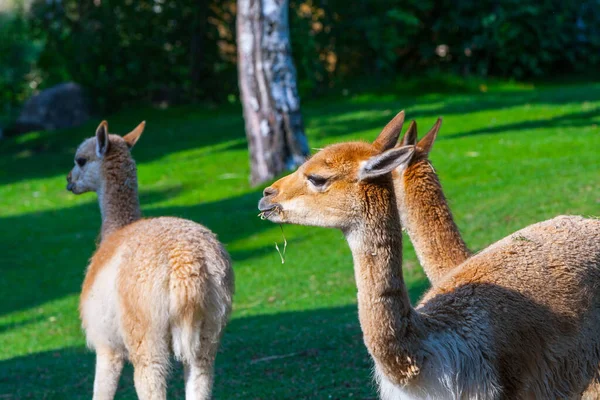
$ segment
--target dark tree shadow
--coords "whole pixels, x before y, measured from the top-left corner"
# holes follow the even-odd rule
[[[355,306],[343,307],[300,312],[288,312],[278,314],[234,319],[229,325],[217,358],[214,399],[346,399],[351,392],[353,399],[376,399],[376,393],[371,381],[371,362],[363,344],[361,331],[358,324]],[[0,393],[3,399],[89,399],[92,393],[95,355],[83,348],[69,348],[55,351],[50,351],[0,362]],[[123,399],[136,399],[131,368],[128,364],[123,373],[116,398]],[[169,398],[184,398],[183,375],[181,366],[175,363],[170,377]]]
[[[15,329],[42,321],[44,317],[40,315],[41,316],[37,316],[26,319],[22,321],[9,323],[1,325],[0,326],[0,334]]]
[[[143,140],[134,150],[134,156],[139,163],[150,161],[181,150],[201,148],[221,143],[226,144],[220,150],[245,142],[242,115],[228,109],[227,115],[215,110],[212,114],[184,107],[166,110],[141,109],[133,113],[123,113],[108,117],[110,132],[123,135],[129,132],[142,120],[146,120],[147,124]],[[72,166],[76,149],[85,138],[93,136],[100,119],[86,123],[83,127],[52,132],[36,132],[23,137],[9,138],[0,142],[0,185],[27,179],[42,178],[67,173]],[[172,121],[178,121],[177,127],[172,125]]]
[[[217,359],[214,398],[219,399],[374,399],[378,398],[372,380],[372,362],[364,346],[355,304],[349,306],[237,318],[228,325]],[[447,293],[433,298],[425,309],[426,314],[443,304],[454,309],[460,301],[462,293],[466,302],[476,292],[482,300],[478,304],[494,314],[499,322],[495,327],[505,330],[508,325],[512,328],[508,346],[499,355],[502,363],[520,362],[523,346],[537,354],[556,345],[557,341],[572,334],[580,323],[579,318],[556,313],[545,306],[520,293],[493,284],[470,284],[456,289],[459,298]],[[88,399],[92,393],[94,370],[94,355],[82,348],[68,348],[0,361],[0,391],[3,399]],[[135,399],[131,365],[127,366],[122,376],[117,395],[121,399]],[[184,393],[181,367],[175,363],[168,388],[170,398],[184,398]],[[557,359],[557,373],[564,373],[562,359]],[[447,320],[445,326],[455,323]]]
[[[343,135],[353,132],[382,128],[399,111],[403,109],[407,110],[407,119],[415,119],[462,114],[467,118],[470,113],[492,110],[498,110],[528,104],[562,104],[592,102],[600,100],[600,87],[592,85],[584,90],[580,87],[551,88],[543,90],[521,91],[507,91],[495,93],[477,93],[462,97],[450,97],[451,101],[437,100],[445,104],[438,107],[430,107],[423,109],[419,107],[415,110],[411,110],[412,107],[426,105],[428,101],[409,99],[400,96],[386,101],[379,101],[364,103],[345,103],[325,106],[313,113],[309,123],[319,127],[320,133],[315,137],[322,139]],[[543,127],[543,121],[530,121],[523,123],[502,125],[494,128],[497,132],[525,129],[529,129],[529,124],[538,127]],[[380,112],[380,116],[351,115],[359,111]],[[573,119],[581,119],[599,114],[597,110],[580,116],[576,115]],[[441,135],[448,139],[469,136],[462,132],[451,136]],[[339,121],[329,119],[332,114],[340,114]],[[571,117],[564,115],[564,126],[569,124]]]

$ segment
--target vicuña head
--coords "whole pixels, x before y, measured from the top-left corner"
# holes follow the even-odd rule
[[[258,205],[264,217],[273,222],[290,223],[335,228],[350,231],[363,223],[364,217],[376,204],[372,202],[385,202],[378,207],[391,205],[390,200],[381,195],[379,191],[384,191],[393,196],[393,189],[390,172],[402,164],[409,161],[414,151],[413,146],[394,148],[404,119],[404,112],[400,112],[386,127],[376,141],[371,144],[363,142],[354,142],[331,145],[317,153],[292,174],[279,180],[264,190],[264,196]]]
[[[108,133],[108,124],[105,120],[98,126],[95,136],[87,139],[78,147],[75,156],[75,165],[67,177],[68,184],[66,188],[76,194],[81,194],[87,192],[97,192],[103,188],[103,183],[110,178],[110,173],[122,172],[135,175],[135,163],[130,155],[130,151],[143,133],[145,126],[145,121],[140,123],[135,129],[123,137]]]

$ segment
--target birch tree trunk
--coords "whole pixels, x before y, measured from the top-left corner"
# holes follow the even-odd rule
[[[287,169],[293,169],[303,163],[309,153],[308,143],[305,135],[296,80],[296,71],[291,54],[288,17],[288,0],[237,0],[237,38],[239,83],[250,155],[251,171],[251,184],[257,185],[272,178]]]

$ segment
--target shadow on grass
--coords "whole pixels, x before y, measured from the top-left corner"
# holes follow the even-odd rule
[[[368,130],[382,128],[396,112],[402,109],[406,110],[408,119],[418,119],[428,117],[446,116],[456,114],[468,114],[482,111],[497,110],[528,104],[562,104],[592,102],[600,100],[600,86],[593,85],[588,87],[568,87],[526,91],[509,91],[494,93],[480,93],[467,96],[451,96],[446,99],[413,100],[402,97],[391,97],[388,101],[349,102],[327,105],[315,110],[310,114],[309,123],[314,126],[318,126],[318,132],[316,138],[321,139]],[[530,125],[542,126],[546,121],[531,121],[524,124],[507,125],[495,127],[499,132],[509,130],[530,129]],[[586,117],[587,113],[576,114],[571,118],[567,116],[562,117],[565,125],[572,119],[573,123]],[[443,105],[424,108],[419,107],[432,102],[439,103]],[[447,138],[468,136],[468,133],[460,133],[453,136],[441,136]],[[360,114],[361,111],[370,113],[370,115]],[[337,115],[332,120],[331,115]],[[416,110],[410,110],[416,106]]]
[[[390,117],[401,109],[407,109],[409,119],[456,114],[466,114],[480,111],[501,109],[526,104],[562,104],[600,100],[600,85],[572,86],[522,91],[518,90],[483,93],[418,98],[419,93],[390,95],[383,102],[375,96],[373,100],[357,101],[350,99],[317,102],[305,106],[304,111],[307,124],[318,126],[320,133],[315,138],[332,137],[329,142],[335,141],[334,137],[360,131],[381,128],[389,121]],[[224,112],[205,113],[191,106],[166,110],[139,109],[131,113],[122,113],[109,118],[111,132],[125,134],[141,120],[146,119],[148,123],[143,143],[135,149],[136,160],[141,163],[151,161],[171,153],[183,150],[201,148],[218,144],[226,144],[217,151],[246,148],[243,120],[240,112],[229,109]],[[66,173],[71,168],[76,147],[87,137],[92,136],[99,121],[93,121],[80,128],[54,132],[43,132],[30,136],[29,140],[14,138],[4,140],[0,149],[0,185],[28,179],[41,178]],[[382,112],[379,116],[350,115],[361,111]],[[341,121],[335,121],[336,116],[343,117]],[[425,109],[420,108],[436,103]]]
[[[363,343],[355,305],[257,316],[234,319],[227,328],[217,360],[214,399],[376,399],[376,393],[371,380],[372,364]],[[503,339],[507,342],[506,350],[497,354],[499,365],[532,361],[521,358],[523,354],[519,349],[526,336],[530,354],[536,355],[547,352],[548,344],[560,342],[580,329],[581,324],[591,324],[580,317],[556,313],[544,305],[544,295],[535,294],[527,295],[497,285],[481,283],[470,283],[458,287],[451,293],[442,293],[432,298],[422,309],[424,315],[432,314],[431,310],[441,309],[472,310],[464,305],[476,292],[479,306],[486,310],[497,310],[493,314],[500,326],[511,326],[510,334]],[[51,351],[7,360],[0,362],[0,391],[3,399],[81,399],[90,397],[93,385],[94,356],[82,348]],[[122,377],[117,395],[121,399],[135,399],[131,366],[127,366]],[[184,398],[181,366],[177,365],[171,375],[169,390],[170,398]],[[565,351],[556,353],[556,374],[570,374],[572,353]],[[508,398],[524,385],[519,376],[507,375],[515,386],[506,385]],[[520,310],[516,313],[497,312],[499,304]],[[539,293],[545,282],[540,282]]]
[[[150,161],[178,151],[205,147],[228,142],[233,146],[238,145],[240,141],[244,142],[245,136],[241,113],[224,115],[201,113],[197,110],[191,111],[187,108],[167,110],[144,109],[132,114],[119,114],[108,118],[110,132],[124,135],[132,129],[142,120],[146,120],[147,124],[142,145],[137,145],[133,155],[138,163]],[[42,132],[32,133],[23,137],[16,137],[3,140],[0,149],[0,185],[27,179],[42,178],[62,174],[67,174],[72,166],[76,149],[84,139],[93,136],[100,119],[98,119],[78,128],[51,132]],[[182,115],[182,110],[188,110],[190,114]],[[219,150],[226,150],[227,145]],[[172,126],[175,120],[177,126]]]
[[[101,223],[100,214],[94,194],[89,196],[95,201],[74,207],[33,213],[11,217],[0,218],[0,248],[3,252],[0,279],[0,291],[3,295],[3,300],[0,304],[0,315],[32,307],[74,293],[79,293],[88,260],[94,251]],[[257,203],[261,196],[260,189],[250,193],[213,202],[203,203],[193,206],[151,208],[144,213],[146,217],[159,216],[172,216],[190,219],[206,226],[213,230],[225,244],[257,234],[274,226],[257,218]],[[155,192],[141,192],[141,203],[147,206],[177,195],[178,188]],[[233,263],[253,257],[253,251],[232,252]],[[267,247],[257,250],[254,256],[266,253]],[[15,246],[15,238],[21,241]]]
[[[42,321],[45,318],[42,316],[36,316],[22,321],[9,323],[0,325],[0,334],[15,329],[38,322]]]
[[[545,119],[520,122],[520,123],[507,124],[490,127],[443,136],[442,139],[450,139],[474,136],[485,134],[496,134],[508,131],[512,131],[529,130],[542,128],[567,127],[587,127],[594,123],[594,119],[599,117],[600,113],[600,109],[596,109],[589,111],[569,114]]]
[[[235,319],[228,325],[217,360],[214,399],[346,399],[350,397],[357,399],[376,399],[376,393],[371,381],[372,363],[364,347],[355,305],[342,307],[292,312]],[[0,361],[0,392],[3,399],[87,399],[91,397],[94,372],[94,354],[82,348],[69,348]],[[170,377],[169,398],[184,398],[183,375],[180,365],[175,364]],[[127,366],[122,376],[116,398],[123,399],[135,399],[131,365]]]

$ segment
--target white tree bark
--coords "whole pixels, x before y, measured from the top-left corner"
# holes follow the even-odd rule
[[[295,168],[304,162],[309,153],[308,143],[305,135],[296,80],[296,71],[291,54],[287,0],[237,0],[237,31],[238,63],[239,83],[251,161],[251,183],[256,185],[273,178],[285,170]]]

